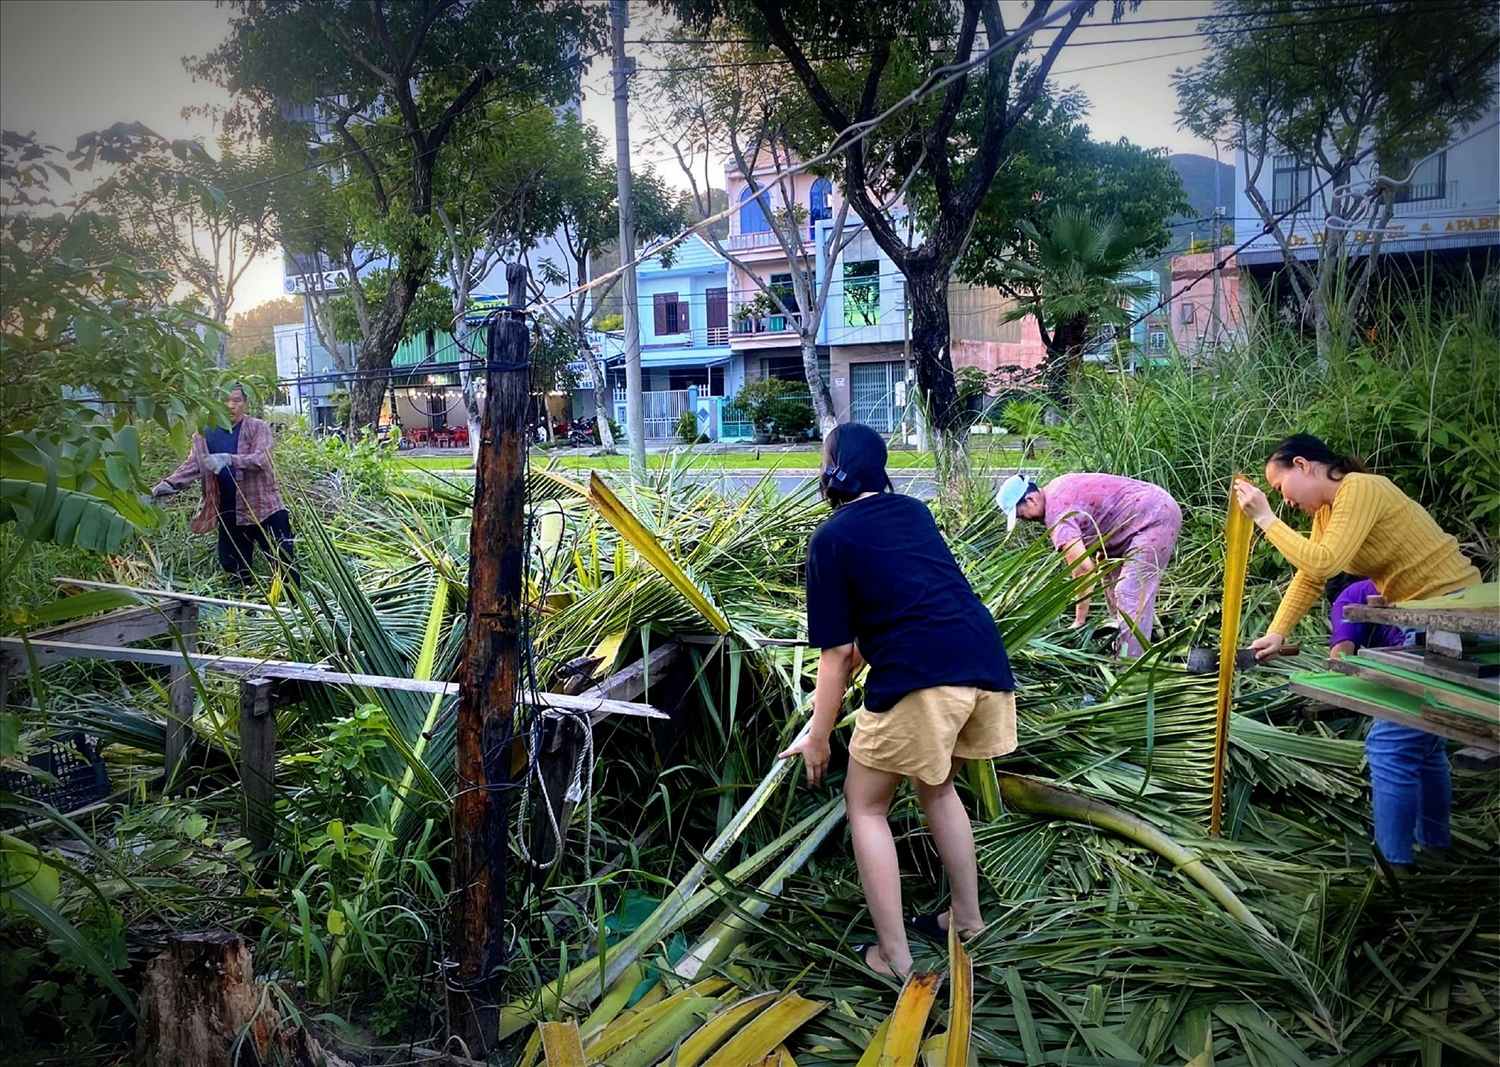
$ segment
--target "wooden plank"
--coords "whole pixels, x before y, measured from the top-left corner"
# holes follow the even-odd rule
[[[1410,706],[1411,710],[1321,686],[1316,683],[1316,675],[1294,675],[1290,681],[1291,692],[1330,705],[1486,749],[1500,751],[1500,736],[1482,733],[1479,724],[1467,719],[1458,724],[1430,717],[1431,706],[1422,706],[1420,700],[1403,694],[1387,693],[1388,696],[1401,698],[1401,703]],[[1378,691],[1370,696],[1379,695],[1377,686],[1371,685],[1370,689]]]
[[[273,839],[275,789],[274,785],[276,724],[273,704],[274,680],[263,677],[246,677],[240,681],[240,719],[241,781],[245,812],[245,832],[255,854],[269,851]]]
[[[1500,750],[1490,751],[1477,747],[1467,747],[1455,753],[1452,758],[1453,767],[1455,771],[1474,773],[1484,773],[1491,774],[1500,773]]]
[[[165,768],[164,791],[171,792],[191,733],[196,707],[196,687],[192,672],[184,661],[171,665],[168,689],[168,709],[165,733]],[[198,604],[183,602],[173,606],[176,627],[182,650],[190,654],[197,653]]]
[[[175,605],[146,605],[112,611],[105,614],[74,620],[52,627],[31,631],[27,636],[33,639],[66,641],[84,644],[112,644],[123,645],[168,634],[177,626]]]
[[[1357,654],[1359,658],[1397,667],[1445,681],[1457,683],[1481,692],[1490,693],[1500,699],[1500,677],[1478,676],[1466,670],[1451,666],[1436,657],[1425,657],[1417,652],[1401,649],[1360,649]]]
[[[1441,610],[1425,608],[1375,607],[1364,605],[1347,605],[1343,615],[1348,620],[1386,625],[1473,634],[1500,632],[1500,606],[1493,610]]]
[[[74,588],[128,592],[144,597],[187,603],[224,607],[229,607],[262,612],[289,613],[289,609],[257,602],[210,597],[167,590],[154,590],[118,584],[63,577],[52,578],[52,584],[63,589]]]
[[[577,695],[581,699],[614,700],[631,700],[644,694],[651,680],[661,678],[664,672],[675,660],[680,650],[680,644],[674,640],[665,643],[654,650],[645,659],[636,661],[607,678],[597,685],[585,690]],[[607,712],[591,714],[591,721],[598,722]]]
[[[1328,660],[1328,666],[1334,671],[1366,680],[1477,716],[1500,725],[1500,702],[1483,695],[1462,691],[1457,684],[1434,679],[1425,679],[1399,667],[1386,664],[1363,662],[1357,656]]]
[[[325,669],[317,665],[256,658],[197,654],[184,655],[181,651],[86,645],[55,641],[32,641],[31,646],[40,666],[46,666],[77,657],[128,662],[151,663],[168,666],[185,662],[195,670],[242,676],[256,675],[322,684],[341,685],[441,695],[455,695],[459,689],[457,683],[434,680],[422,680],[341,672]],[[648,718],[664,718],[663,714],[646,704],[582,694],[532,693],[530,700],[539,707],[567,712],[587,712],[599,715],[617,714]],[[24,663],[26,642],[22,638],[0,637],[0,655],[18,655]]]
[[[807,647],[808,643],[806,639],[795,638],[759,638],[746,643],[762,648],[784,648]],[[728,640],[729,635],[699,635],[677,635],[675,639],[685,644],[702,645],[713,645]]]

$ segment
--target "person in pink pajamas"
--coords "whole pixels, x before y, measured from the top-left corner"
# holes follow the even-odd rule
[[[1156,597],[1160,581],[1175,546],[1183,519],[1179,505],[1164,489],[1149,483],[1103,473],[1077,473],[1060,476],[1040,488],[1023,474],[1012,475],[1000,485],[996,503],[1006,515],[1009,531],[1019,519],[1046,523],[1053,543],[1080,576],[1092,571],[1098,560],[1122,560],[1117,576],[1104,590],[1109,607],[1122,618],[1116,652],[1137,657],[1152,636]],[[1074,629],[1086,625],[1091,601],[1085,594],[1076,605]]]

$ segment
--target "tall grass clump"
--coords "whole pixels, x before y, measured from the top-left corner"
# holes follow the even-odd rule
[[[1500,512],[1500,325],[1493,280],[1453,280],[1439,295],[1431,278],[1389,281],[1372,303],[1367,325],[1342,340],[1324,361],[1318,358],[1313,340],[1266,307],[1253,308],[1243,339],[1196,368],[1179,358],[1130,376],[1088,372],[1073,383],[1069,416],[1054,434],[1053,464],[1059,470],[1100,470],[1143,479],[1166,487],[1187,511],[1188,529],[1220,521],[1230,477],[1237,470],[1257,476],[1271,447],[1284,435],[1306,431],[1324,437],[1333,447],[1359,455],[1429,509],[1444,528],[1455,534],[1487,573],[1494,573]]]

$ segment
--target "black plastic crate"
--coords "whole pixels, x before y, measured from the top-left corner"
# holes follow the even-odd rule
[[[111,790],[105,765],[94,741],[80,731],[62,738],[51,740],[28,756],[26,762],[52,778],[9,769],[0,770],[0,788],[26,798],[47,804],[64,813],[84,807],[108,796]],[[0,823],[6,824],[21,821],[21,812],[7,811],[0,815]]]

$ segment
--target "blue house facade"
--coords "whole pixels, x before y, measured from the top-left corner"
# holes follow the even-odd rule
[[[637,268],[637,309],[640,335],[646,439],[659,442],[674,437],[680,416],[687,410],[698,410],[701,432],[713,434],[717,404],[708,401],[734,395],[743,382],[743,361],[731,353],[727,264],[708,243],[695,234],[673,248],[667,257],[644,260]],[[604,342],[616,422],[626,425],[623,356],[619,339],[615,335]]]

